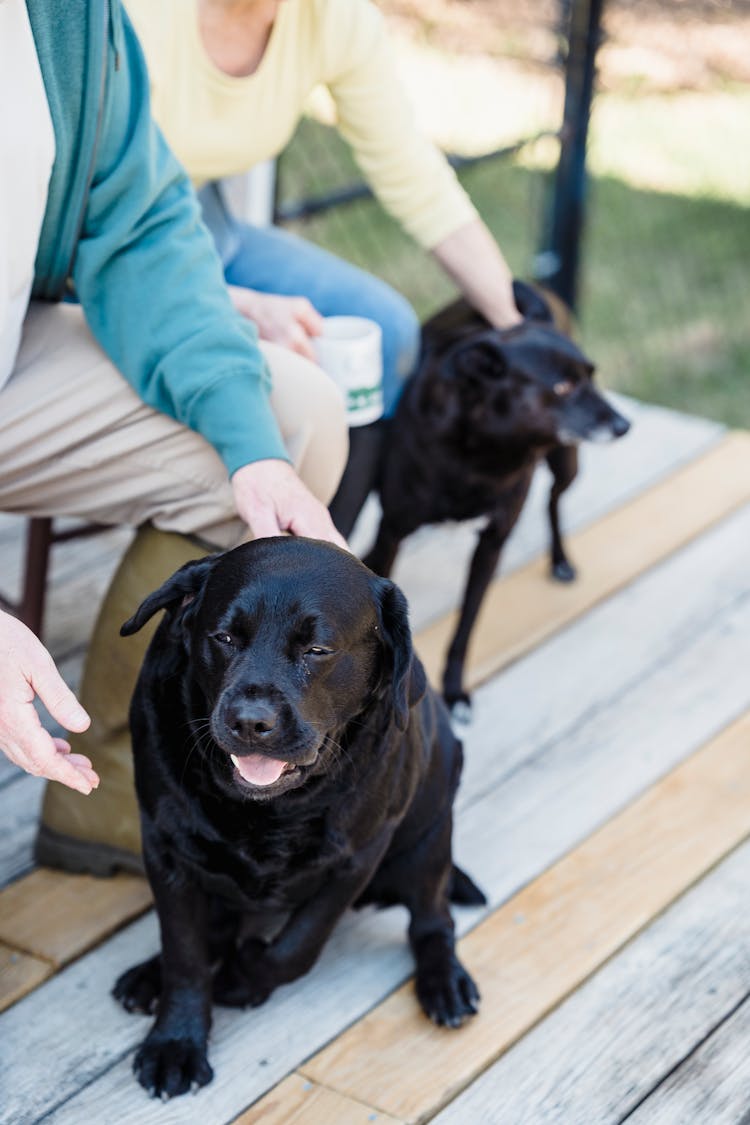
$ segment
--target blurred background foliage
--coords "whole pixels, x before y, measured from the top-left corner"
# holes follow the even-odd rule
[[[587,220],[583,246],[578,335],[597,364],[601,383],[646,399],[743,427],[750,424],[750,4],[746,0],[606,0],[597,87],[589,134]],[[563,98],[560,22],[565,10],[560,0],[380,0],[392,30],[404,81],[420,124],[444,150],[466,158],[484,154],[561,125]],[[557,141],[548,139],[525,144],[512,156],[497,157],[463,168],[458,174],[519,276],[533,276],[549,204],[550,173],[557,159]],[[451,298],[451,285],[435,265],[371,199],[363,199],[287,225],[383,277],[406,294],[423,317]],[[347,185],[360,177],[350,155],[332,127],[332,108],[320,94],[279,164],[279,201],[282,206]]]

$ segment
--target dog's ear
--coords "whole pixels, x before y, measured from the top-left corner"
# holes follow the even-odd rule
[[[458,347],[453,353],[454,372],[464,384],[470,381],[480,382],[486,385],[493,385],[495,381],[506,374],[509,366],[506,351],[506,344],[495,330],[488,330],[470,339]]]
[[[515,278],[513,284],[513,291],[516,307],[525,319],[535,321],[547,323],[555,323],[552,309],[539,289]]]
[[[139,631],[153,615],[161,609],[173,607],[181,603],[188,604],[202,588],[206,578],[218,560],[219,555],[213,555],[205,558],[191,561],[184,565],[169,578],[155,591],[147,596],[130,619],[123,624],[120,630],[120,636],[129,636]]]
[[[457,423],[471,417],[473,411],[484,410],[489,396],[495,393],[499,382],[507,375],[509,368],[505,342],[496,330],[488,328],[464,336],[436,359],[422,386],[420,404],[422,412],[426,415],[436,434],[449,433]]]
[[[389,665],[393,711],[397,729],[405,731],[409,720],[409,711],[422,697],[426,690],[426,676],[421,663],[414,653],[408,617],[408,607],[406,599],[398,587],[387,579],[378,578],[373,581],[373,589],[378,616],[379,631]]]

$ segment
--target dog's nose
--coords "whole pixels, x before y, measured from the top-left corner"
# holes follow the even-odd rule
[[[624,417],[618,414],[615,414],[612,423],[612,430],[615,436],[619,438],[625,435],[630,430],[630,422]]]
[[[267,736],[273,732],[278,720],[278,711],[270,701],[262,699],[238,700],[231,708],[227,717],[227,722],[233,734],[241,738],[250,739]]]

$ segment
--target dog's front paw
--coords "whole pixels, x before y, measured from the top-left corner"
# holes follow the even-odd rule
[[[551,567],[551,573],[553,578],[557,581],[564,583],[569,583],[575,581],[577,574],[575,568],[564,558],[553,563]]]
[[[471,698],[468,693],[460,690],[454,691],[446,690],[443,695],[444,700],[448,708],[452,723],[460,727],[468,726],[472,720],[473,714]]]
[[[162,988],[161,967],[161,959],[158,955],[133,967],[118,978],[112,991],[114,998],[119,1001],[126,1011],[153,1015],[156,1011]]]
[[[133,1068],[140,1084],[153,1096],[163,1100],[180,1095],[208,1084],[213,1079],[213,1072],[206,1055],[205,1047],[189,1038],[162,1038],[158,1035],[150,1035],[136,1053]]]
[[[419,1001],[426,1015],[437,1025],[456,1029],[477,1013],[480,997],[476,984],[453,953],[445,959],[431,967],[423,966],[418,968],[416,979],[416,988]]]

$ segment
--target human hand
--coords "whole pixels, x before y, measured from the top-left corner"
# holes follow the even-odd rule
[[[325,506],[312,495],[289,463],[278,459],[264,459],[246,465],[235,471],[231,479],[238,514],[250,527],[255,537],[259,538],[278,535],[284,532],[326,540],[347,550],[347,544],[336,529]]]
[[[43,727],[33,704],[34,698],[38,696],[52,716],[66,729],[78,732],[86,730],[90,723],[90,718],[60,676],[51,656],[33,633],[17,619],[0,611],[0,748],[10,760],[30,774],[57,781],[87,795],[99,785],[99,779],[87,757],[70,753],[70,746],[64,739],[52,737]]]
[[[315,357],[312,339],[322,333],[324,320],[306,297],[291,297],[264,293],[242,287],[229,285],[227,290],[236,309],[244,316],[256,324],[261,339],[276,343],[300,354],[313,361]]]

